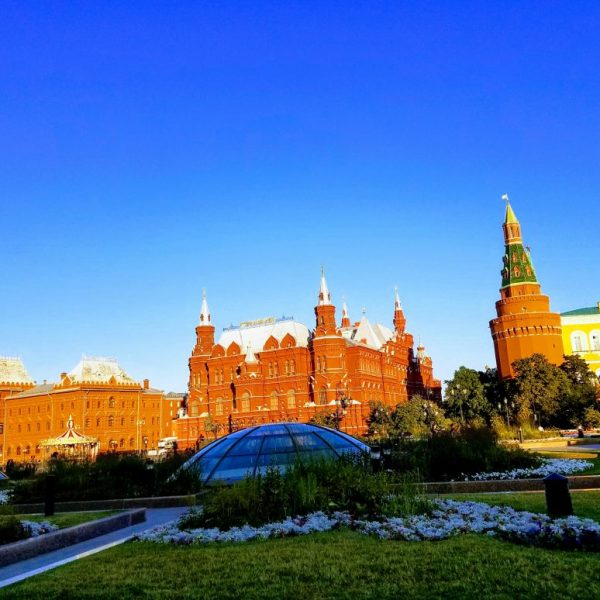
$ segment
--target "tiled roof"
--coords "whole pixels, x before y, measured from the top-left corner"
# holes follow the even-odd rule
[[[16,357],[0,357],[0,382],[5,383],[12,383],[33,384],[33,381],[29,375],[21,359]]]
[[[43,394],[48,393],[54,389],[54,384],[41,384],[27,390],[18,394],[9,397],[12,398],[21,398]]]
[[[586,307],[565,312],[561,313],[561,316],[572,316],[595,315],[600,315],[600,306],[597,305],[592,307]]]

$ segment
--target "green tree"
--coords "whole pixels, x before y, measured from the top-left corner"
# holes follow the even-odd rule
[[[489,418],[492,408],[486,397],[483,383],[482,383],[478,372],[462,365],[455,373],[451,380],[446,381],[445,399],[447,416],[458,420],[463,426],[476,420],[485,419]]]
[[[563,398],[568,392],[570,382],[566,374],[558,367],[550,363],[543,354],[536,353],[529,357],[515,361],[513,365],[516,374],[515,383],[517,391],[518,415],[520,423],[527,423],[532,415],[535,426],[545,426],[555,424],[559,418],[559,414]]]
[[[388,437],[393,430],[394,426],[392,419],[392,411],[390,407],[380,402],[371,401],[370,404],[370,413],[367,421],[368,423],[368,436],[378,439]]]
[[[431,434],[448,428],[449,422],[441,408],[435,403],[428,400],[419,395],[417,395],[407,402],[397,405],[391,415],[391,419],[393,424],[393,435],[401,436],[408,434],[419,437]]]
[[[577,355],[568,355],[560,367],[561,371],[565,374],[568,380],[568,384],[563,394],[559,399],[559,408],[556,415],[557,425],[565,427],[577,427],[584,422],[587,408],[598,408],[596,397],[597,389],[595,376],[585,361]]]
[[[338,428],[338,418],[335,412],[322,411],[322,412],[317,413],[310,418],[308,422],[311,424],[319,425],[335,429]]]

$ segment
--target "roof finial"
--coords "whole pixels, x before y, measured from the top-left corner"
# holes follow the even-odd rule
[[[325,277],[324,267],[321,265],[321,276],[319,296],[319,305],[327,305],[331,304],[331,297],[327,285]]]
[[[211,325],[211,318],[210,313],[208,307],[206,296],[206,290],[207,289],[203,288],[203,298],[200,316],[200,325]]]
[[[398,293],[398,286],[395,286],[395,309],[397,310],[401,310],[401,304]]]
[[[349,314],[347,306],[345,299],[345,297],[343,297],[342,312],[342,327],[350,327],[351,323],[350,322]]]
[[[518,223],[518,221],[510,203],[508,194],[502,194],[502,198],[506,203],[505,224]]]

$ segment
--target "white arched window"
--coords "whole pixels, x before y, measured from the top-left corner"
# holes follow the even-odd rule
[[[587,350],[587,337],[584,332],[576,331],[571,334],[571,344],[573,352],[582,352]]]
[[[287,391],[287,403],[288,409],[292,409],[296,407],[296,405],[295,390],[291,389]]]
[[[327,402],[327,393],[325,388],[324,387],[320,389],[319,394],[319,404],[324,406]]]
[[[216,399],[216,415],[223,415],[223,408],[224,400],[221,396]]]
[[[590,346],[592,351],[600,351],[600,330],[592,330],[590,334]]]
[[[251,406],[251,397],[249,392],[245,392],[242,396],[242,412],[250,412]]]
[[[278,409],[278,399],[277,392],[273,391],[270,396],[270,407],[273,411],[274,410]]]

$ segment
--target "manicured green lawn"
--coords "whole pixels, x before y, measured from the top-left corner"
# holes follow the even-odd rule
[[[581,446],[581,448],[576,451],[547,451],[537,452],[542,456],[548,458],[580,458],[594,463],[593,467],[576,475],[600,475],[600,457],[597,451],[586,451],[585,446]]]
[[[448,496],[439,496],[443,498],[447,497],[459,500],[470,500],[495,505],[505,505],[510,506],[518,510],[524,510],[541,513],[546,513],[546,504],[544,492],[519,492],[521,493],[475,494],[452,494]],[[600,522],[600,490],[594,490],[590,491],[572,491],[571,494],[574,512],[578,516],[593,519]]]
[[[58,513],[50,517],[46,517],[42,515],[17,515],[17,518],[35,521],[48,521],[56,525],[60,528],[65,528],[102,518],[115,514],[120,511],[110,511],[79,512],[63,513]]]
[[[346,598],[505,598],[600,597],[600,555],[523,547],[482,536],[470,535],[439,542],[405,542],[383,541],[346,530],[294,538],[237,544],[177,547],[144,543],[129,543],[61,567],[2,590],[2,597],[7,599],[100,598],[275,598],[279,599]]]

